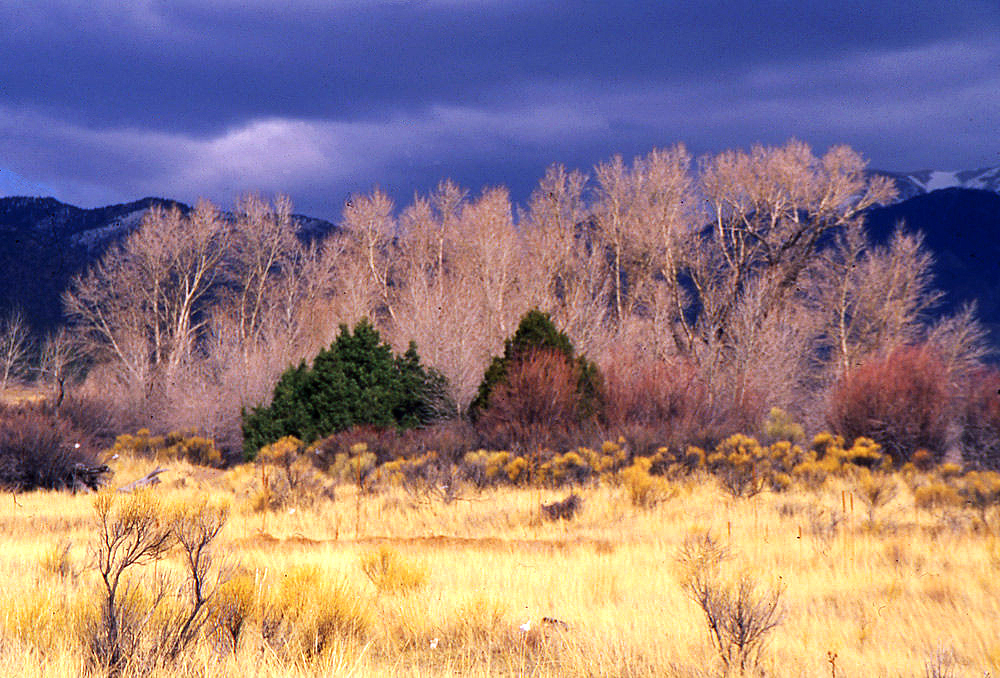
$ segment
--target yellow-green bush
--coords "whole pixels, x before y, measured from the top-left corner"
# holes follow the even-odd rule
[[[307,483],[315,473],[315,467],[309,457],[309,453],[305,444],[294,436],[287,436],[261,448],[255,461],[267,471],[272,470],[284,475],[285,479],[290,490],[294,491],[301,485]]]
[[[864,467],[858,467],[852,472],[856,485],[856,493],[867,507],[869,522],[873,523],[877,511],[894,499],[898,492],[898,488],[895,477],[890,474],[878,471],[873,471]]]
[[[851,447],[841,453],[842,463],[864,468],[888,470],[892,467],[891,457],[883,452],[881,446],[872,439],[865,437],[858,437]]]
[[[385,544],[376,549],[365,552],[360,559],[360,565],[363,572],[369,579],[380,593],[392,593],[408,591],[418,589],[425,585],[428,577],[427,568],[421,563],[406,559],[396,550]]]
[[[764,423],[764,431],[768,438],[777,441],[785,441],[790,443],[794,443],[805,440],[805,432],[802,426],[794,421],[793,417],[783,409],[776,407],[772,407]]]
[[[369,633],[374,622],[373,612],[368,602],[354,591],[343,581],[330,580],[317,567],[299,566],[283,574],[280,583],[265,600],[262,607],[262,631],[265,638],[275,649],[282,649],[291,657],[318,657],[333,648],[338,640],[363,638]]]
[[[642,508],[651,508],[671,498],[677,494],[677,489],[667,478],[649,473],[653,462],[647,457],[638,457],[633,460],[632,465],[624,469],[618,474],[622,483],[627,490],[632,504]]]
[[[812,452],[807,454],[805,459],[793,468],[792,477],[807,487],[813,489],[817,489],[840,470],[840,462],[838,457],[828,456],[821,459],[817,458],[816,453]]]
[[[253,465],[259,468],[259,476],[250,497],[250,508],[255,511],[274,511],[289,505],[309,505],[319,498],[333,496],[333,488],[313,462],[313,450],[296,438],[288,436],[260,449]]]
[[[811,451],[801,453],[798,457],[793,453],[789,455],[789,459],[799,459],[792,469],[792,476],[811,488],[818,488],[829,478],[835,476],[852,476],[863,470],[875,470],[886,471],[891,468],[891,457],[884,452],[879,445],[869,438],[859,437],[850,448],[846,448],[843,437],[826,432],[815,435]]]
[[[532,474],[531,463],[526,459],[507,451],[494,451],[478,450],[466,454],[463,461],[464,472],[467,479],[481,487],[505,484],[522,485],[530,482]]]
[[[990,509],[1000,504],[1000,473],[992,471],[972,471],[964,475],[958,483],[957,490],[960,495],[969,506],[979,511],[982,520],[985,524],[987,514]]]
[[[234,653],[237,651],[242,634],[246,627],[260,612],[260,596],[255,579],[247,574],[237,574],[222,584],[217,591],[210,604],[209,617],[214,630]]]
[[[172,432],[164,436],[152,435],[148,429],[141,429],[134,434],[124,434],[117,437],[114,445],[105,451],[106,455],[136,456],[150,458],[163,462],[184,460],[194,464],[210,466],[220,466],[223,460],[221,452],[217,449],[213,440],[198,435],[193,431]]]
[[[433,471],[441,464],[437,452],[431,451],[415,457],[401,457],[385,463],[378,467],[376,474],[379,480],[394,486],[400,486],[417,482],[429,480],[431,476],[435,475]]]
[[[569,484],[578,484],[584,482],[592,477],[593,471],[587,459],[577,451],[573,450],[560,455],[556,455],[539,466],[537,481],[546,486],[554,487]]]
[[[338,481],[363,485],[375,469],[377,460],[376,455],[368,450],[367,442],[361,442],[351,445],[349,453],[337,453],[328,469],[329,475]]]
[[[946,483],[939,481],[916,487],[914,491],[914,501],[916,507],[928,510],[939,510],[959,506],[964,502],[956,488]]]

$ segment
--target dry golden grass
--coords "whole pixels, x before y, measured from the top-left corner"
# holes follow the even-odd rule
[[[9,384],[6,389],[0,389],[0,404],[14,406],[31,403],[38,403],[47,399],[51,394],[51,389],[31,385]]]
[[[233,510],[215,546],[215,566],[231,583],[222,589],[200,639],[174,663],[135,662],[124,675],[269,677],[274,676],[716,676],[723,671],[700,608],[687,596],[679,553],[687,537],[710,533],[732,554],[718,564],[718,578],[728,582],[748,573],[762,590],[781,588],[782,621],[767,638],[759,667],[767,676],[924,676],[926,662],[951,663],[953,675],[1000,675],[1000,543],[992,535],[998,521],[982,525],[979,512],[959,507],[920,509],[901,480],[893,497],[871,512],[849,480],[831,480],[815,491],[764,492],[750,499],[732,499],[708,476],[674,482],[669,498],[649,506],[636,505],[627,486],[605,484],[579,490],[584,504],[573,521],[542,521],[540,505],[563,495],[534,489],[463,490],[453,502],[392,487],[360,497],[352,485],[339,485],[332,498],[283,506],[279,511],[259,512],[251,508],[260,470],[248,467],[219,472],[177,462],[153,491],[164,503],[229,502]],[[100,675],[88,660],[86,629],[99,612],[93,550],[95,535],[94,496],[35,491],[0,502],[0,635],[0,674],[23,676]],[[170,622],[170,606],[183,606],[183,564],[178,550],[133,572],[141,596],[159,580],[170,583],[162,610],[148,620],[149,633]],[[149,472],[155,462],[119,459],[114,483],[120,486]],[[244,621],[233,642],[233,615]]]

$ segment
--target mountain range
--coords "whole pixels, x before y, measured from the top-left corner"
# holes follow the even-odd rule
[[[867,216],[868,229],[875,243],[885,243],[898,221],[924,233],[926,244],[935,256],[936,283],[946,294],[935,314],[941,315],[952,312],[967,302],[974,302],[1000,354],[1000,166],[975,170],[951,172],[929,170],[907,173],[898,173],[875,170],[871,173],[891,177],[896,183],[900,197],[892,204],[871,209]],[[15,307],[22,309],[33,327],[43,331],[59,324],[62,319],[60,298],[70,279],[133,229],[152,207],[190,209],[186,204],[152,196],[133,202],[85,210],[52,198],[0,197],[0,315]],[[302,215],[294,215],[301,237],[313,237],[336,228],[331,222]]]
[[[956,171],[924,170],[908,173],[897,173],[873,169],[872,173],[890,177],[895,181],[898,191],[898,202],[938,190],[953,188],[961,188],[983,190],[1000,193],[1000,166],[972,170]]]

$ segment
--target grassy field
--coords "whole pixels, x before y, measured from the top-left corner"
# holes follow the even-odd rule
[[[29,385],[9,384],[7,388],[0,390],[0,405],[6,405],[15,406],[24,404],[41,402],[51,395],[51,389],[42,388]]]
[[[174,660],[160,657],[190,598],[181,547],[127,570],[121,604],[137,633],[123,675],[258,676],[724,676],[722,654],[710,634],[705,614],[689,593],[691,563],[697,563],[706,585],[721,593],[741,578],[754,584],[750,604],[778,594],[777,624],[745,666],[746,676],[1000,676],[1000,546],[993,535],[992,515],[961,508],[921,511],[901,478],[894,499],[870,514],[849,479],[832,479],[817,490],[796,489],[735,500],[703,474],[673,484],[669,498],[648,509],[633,505],[626,488],[610,481],[578,489],[584,504],[573,520],[543,521],[540,504],[566,496],[566,491],[463,488],[454,496],[389,487],[360,496],[353,485],[340,485],[327,497],[288,503],[275,510],[255,510],[261,471],[251,465],[222,472],[177,462],[161,475],[163,483],[140,495],[152,512],[204,502],[229,506],[228,519],[211,546],[214,559],[205,579],[209,592],[228,579],[209,601],[201,628]],[[90,652],[102,605],[95,495],[39,492],[8,496],[0,505],[1,674],[23,676],[100,675]],[[114,484],[118,487],[151,471],[154,462],[118,459]],[[115,500],[120,508],[137,499],[120,493]]]

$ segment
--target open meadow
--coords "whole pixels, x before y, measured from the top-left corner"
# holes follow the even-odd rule
[[[736,497],[705,471],[658,479],[652,494],[622,472],[573,488],[583,502],[570,519],[549,519],[541,504],[565,498],[570,490],[533,488],[342,483],[268,503],[260,497],[275,480],[261,463],[219,470],[173,461],[148,491],[94,494],[41,491],[9,495],[0,505],[1,674],[24,676],[100,675],[107,670],[94,657],[108,657],[103,574],[168,524],[190,539],[151,550],[123,571],[116,602],[116,638],[123,656],[116,669],[121,675],[258,676],[708,676],[741,674],[776,676],[979,676],[1000,674],[1000,556],[995,509],[961,506],[948,492],[928,493],[919,487],[947,487],[932,474],[910,469],[884,476],[883,493],[867,491],[863,475],[836,474],[824,481]],[[120,457],[112,462],[115,487],[143,477],[158,466],[155,460]],[[204,605],[192,616],[191,572],[197,571]],[[194,569],[185,559],[192,554],[212,557]],[[711,635],[706,609],[717,620],[719,635]],[[119,536],[121,550],[106,548]]]

